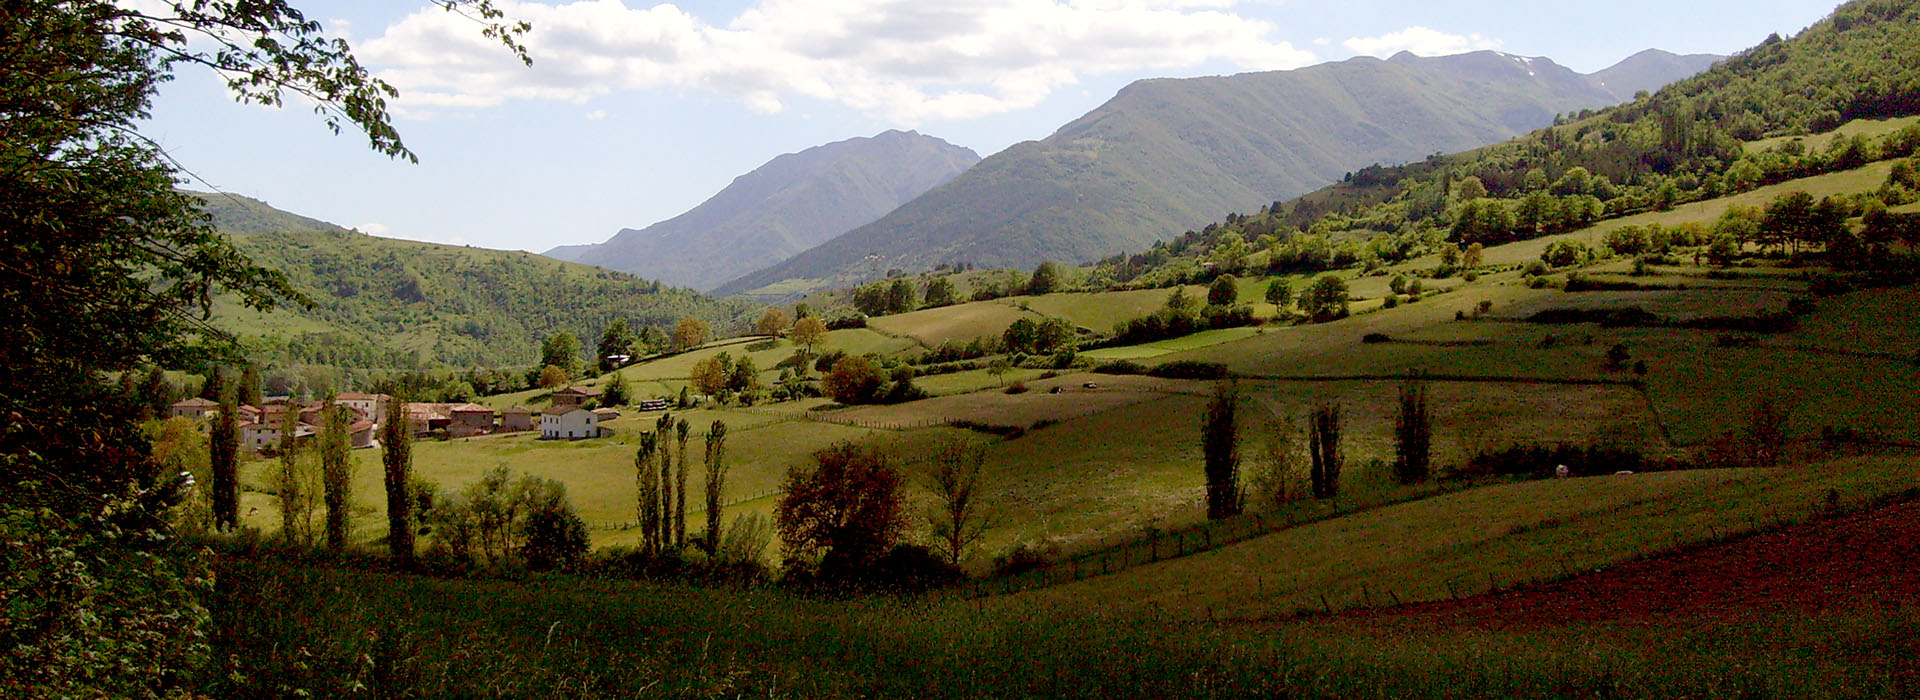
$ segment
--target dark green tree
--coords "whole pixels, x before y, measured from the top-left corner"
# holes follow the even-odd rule
[[[706,474],[705,493],[706,531],[702,544],[711,561],[717,556],[720,539],[722,522],[721,499],[724,491],[727,469],[725,455],[726,423],[716,419],[705,434],[704,449],[704,462]]]
[[[415,556],[413,500],[411,489],[411,433],[405,399],[396,395],[388,404],[388,409],[381,426],[382,458],[387,507],[388,529],[387,543],[390,555],[404,564],[410,564]]]
[[[324,492],[324,504],[326,513],[325,532],[327,546],[334,551],[341,551],[345,549],[350,528],[354,467],[350,443],[351,413],[344,407],[335,405],[330,396],[322,413],[323,426],[318,436],[318,449]]]
[[[1221,274],[1211,284],[1208,291],[1207,304],[1221,306],[1231,306],[1238,300],[1238,289],[1237,280],[1232,274]]]
[[[928,282],[923,296],[926,307],[934,308],[952,305],[956,300],[956,292],[953,284],[949,278],[943,276],[934,278]]]
[[[617,407],[626,405],[632,402],[629,386],[622,373],[613,372],[607,382],[601,387],[602,391],[600,402],[602,406],[611,407]]]
[[[238,411],[233,393],[221,396],[219,411],[209,435],[212,506],[215,528],[221,530],[231,530],[238,526],[238,464],[239,448]]]
[[[617,319],[605,329],[597,347],[596,360],[598,371],[604,373],[616,368],[619,364],[611,358],[618,356],[632,356],[639,337],[629,329],[626,319]]]
[[[1042,295],[1052,293],[1059,290],[1061,283],[1061,275],[1058,265],[1051,261],[1043,261],[1036,268],[1032,274],[1025,292],[1030,295]]]
[[[1313,497],[1320,499],[1335,498],[1340,490],[1340,477],[1343,464],[1340,451],[1342,414],[1339,405],[1328,403],[1316,407],[1310,415],[1308,427],[1310,468],[1309,477]]]
[[[1394,467],[1396,479],[1403,484],[1423,483],[1431,477],[1431,457],[1432,423],[1425,382],[1416,378],[1402,383],[1399,391],[1398,410],[1395,423],[1395,458]]]
[[[1264,297],[1267,302],[1274,305],[1277,311],[1284,313],[1292,305],[1292,291],[1290,283],[1284,278],[1272,278],[1265,292]]]
[[[917,307],[914,286],[911,281],[905,278],[896,278],[887,286],[886,303],[887,313],[897,314],[912,311]]]
[[[259,406],[264,402],[260,376],[257,367],[251,364],[246,364],[241,372],[237,392],[238,400],[241,405]]]
[[[543,343],[541,353],[541,365],[559,367],[570,377],[578,376],[582,346],[578,338],[569,332],[561,331],[551,336]]]
[[[1323,322],[1345,317],[1349,312],[1349,291],[1345,280],[1335,275],[1329,274],[1317,278],[1302,299],[1303,310],[1316,322]]]
[[[1207,499],[1207,517],[1213,520],[1224,519],[1240,514],[1242,503],[1239,468],[1239,440],[1237,413],[1240,398],[1237,387],[1228,381],[1217,386],[1202,422],[1202,442]]]

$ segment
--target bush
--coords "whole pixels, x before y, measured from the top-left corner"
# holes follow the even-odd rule
[[[1615,446],[1580,446],[1561,443],[1552,445],[1531,444],[1515,445],[1502,449],[1477,453],[1469,459],[1465,468],[1454,474],[1458,476],[1519,476],[1546,478],[1554,476],[1558,466],[1566,465],[1571,476],[1600,476],[1622,471],[1656,471],[1675,468],[1673,464],[1651,460],[1637,449]]]
[[[1005,389],[1004,393],[1011,395],[1015,395],[1028,392],[1029,388],[1021,381],[1017,381]]]
[[[1196,361],[1176,361],[1155,366],[1148,370],[1148,374],[1162,378],[1211,380],[1225,378],[1230,375],[1225,365],[1219,363]]]
[[[1391,338],[1387,334],[1375,332],[1376,333],[1369,333],[1363,336],[1362,342],[1366,344],[1377,344],[1390,342]]]
[[[997,577],[1005,577],[1047,568],[1050,564],[1045,555],[1035,547],[1022,543],[994,558],[993,565],[993,575]]]
[[[1535,313],[1527,318],[1528,323],[1545,324],[1564,324],[1595,323],[1605,327],[1648,326],[1664,325],[1660,318],[1638,307],[1626,307],[1614,309],[1589,309],[1567,308],[1548,309]]]
[[[589,549],[590,541],[586,526],[569,505],[561,508],[537,511],[529,515],[523,530],[525,539],[520,552],[528,568],[535,571],[569,570],[577,566]]]
[[[1147,373],[1147,368],[1139,363],[1127,360],[1117,360],[1098,365],[1091,370],[1096,373],[1114,375],[1138,375]]]

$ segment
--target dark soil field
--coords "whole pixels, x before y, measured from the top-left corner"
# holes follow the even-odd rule
[[[1818,520],[1735,541],[1692,548],[1554,582],[1459,600],[1356,612],[1331,618],[1330,624],[1372,623],[1390,628],[1521,630],[1590,623],[1657,626],[1738,623],[1786,613],[1817,615],[1827,611],[1893,610],[1916,604],[1920,591],[1920,502],[1909,501],[1881,509]]]

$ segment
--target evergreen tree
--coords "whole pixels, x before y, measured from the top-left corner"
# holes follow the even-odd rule
[[[1236,302],[1238,297],[1237,279],[1232,274],[1222,274],[1213,281],[1209,288],[1208,295],[1208,304],[1219,306],[1230,306]]]
[[[1035,269],[1029,281],[1026,291],[1031,295],[1042,295],[1052,293],[1059,290],[1061,282],[1061,274],[1058,265],[1051,261],[1043,261]]]
[[[141,406],[143,415],[149,419],[165,417],[173,400],[171,384],[166,380],[165,371],[157,365],[149,366],[142,388]]]
[[[1290,283],[1284,278],[1275,278],[1270,281],[1265,293],[1265,300],[1276,307],[1276,312],[1285,313],[1292,304],[1292,292]]]
[[[205,378],[199,396],[211,401],[220,402],[227,395],[226,374],[223,367],[217,364],[210,364],[204,374]]]

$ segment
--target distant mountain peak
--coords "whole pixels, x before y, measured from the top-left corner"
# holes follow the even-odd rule
[[[602,244],[557,247],[543,254],[563,260],[591,264],[702,290],[782,259],[878,218],[907,201],[947,181],[980,160],[973,151],[912,130],[891,129],[869,137],[857,137],[777,156],[754,170],[734,178],[726,188],[690,211],[642,229],[624,229]]]

